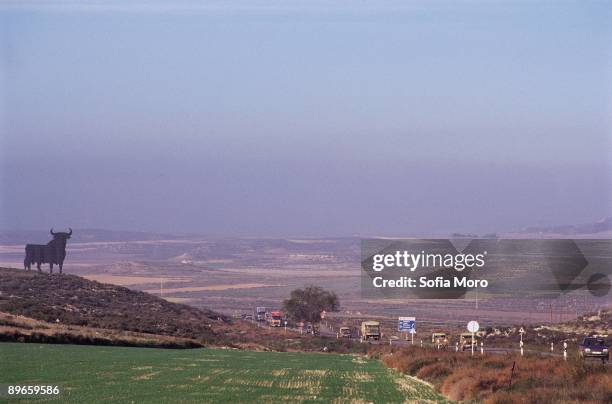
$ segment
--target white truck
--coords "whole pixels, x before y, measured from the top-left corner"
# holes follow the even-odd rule
[[[381,340],[380,322],[376,321],[363,321],[361,324],[361,338],[365,341],[372,339],[375,340]]]
[[[267,320],[267,316],[268,310],[266,307],[256,307],[255,317],[256,321],[263,322],[264,322]]]

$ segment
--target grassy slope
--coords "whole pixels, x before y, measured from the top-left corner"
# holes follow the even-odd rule
[[[68,344],[152,347],[161,348],[189,348],[204,347],[194,339],[187,339],[164,335],[141,333],[128,331],[77,326],[45,322],[21,316],[17,316],[0,312],[0,341],[7,342],[24,342]]]
[[[213,330],[213,326],[222,325],[227,319],[223,316],[211,311],[169,302],[149,294],[128,289],[123,287],[95,282],[77,276],[65,274],[61,276],[14,269],[0,268],[0,311],[44,321],[51,322],[58,320],[63,324],[123,330],[198,339],[205,342],[214,342],[220,338]]]
[[[260,352],[215,349],[169,350],[158,349],[0,343],[0,357],[7,366],[0,366],[0,383],[58,383],[66,388],[61,402],[130,402],[223,402],[334,401],[402,402],[406,400],[443,401],[442,397],[428,385],[408,379],[385,367],[378,361],[348,355]]]

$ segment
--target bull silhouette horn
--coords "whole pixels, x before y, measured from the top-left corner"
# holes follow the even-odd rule
[[[50,234],[53,235],[55,235],[54,231],[53,233],[53,228],[50,229]]]
[[[71,228],[67,228],[69,229],[69,233],[67,234],[72,235],[72,229]]]

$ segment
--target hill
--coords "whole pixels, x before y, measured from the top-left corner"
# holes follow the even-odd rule
[[[319,351],[325,346],[329,352],[364,352],[366,347],[355,342],[302,335],[294,331],[261,327],[254,323],[229,318],[214,311],[171,302],[150,294],[115,285],[101,283],[73,275],[54,275],[8,268],[0,268],[0,340],[11,341],[68,343],[103,345],[121,345],[190,348],[204,345],[228,347],[255,350],[292,351]]]
[[[214,330],[217,325],[221,328],[230,322],[227,317],[212,311],[170,302],[149,294],[114,285],[105,284],[72,275],[51,275],[34,271],[0,268],[0,311],[52,323],[155,334],[194,339],[208,343],[217,343],[223,338]]]
[[[112,329],[106,329],[83,326],[77,326],[46,322],[22,316],[0,312],[0,341],[7,342],[18,342],[64,344],[118,346],[128,346],[162,348],[196,348],[205,346],[202,342],[192,339],[164,335],[144,333]]]
[[[585,314],[580,316],[575,320],[554,324],[540,326],[537,330],[541,332],[541,330],[547,330],[559,332],[567,336],[583,336],[596,334],[601,335],[609,335],[612,331],[612,308],[607,307],[602,309],[597,312]]]

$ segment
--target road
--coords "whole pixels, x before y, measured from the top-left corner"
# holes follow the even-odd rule
[[[411,340],[399,339],[392,338],[391,340],[387,339],[376,341],[368,341],[367,343],[375,345],[388,344],[396,346],[409,346],[414,345],[435,348],[435,345],[427,341],[422,341],[419,339],[415,339],[413,344]],[[491,347],[483,346],[483,354],[491,353],[496,354],[520,353],[520,348]],[[524,354],[537,354],[545,356],[562,358],[563,354],[561,350],[554,352],[540,350],[524,349]],[[322,336],[337,338],[337,333],[333,328],[327,327],[323,322],[320,328],[320,332]],[[569,359],[576,351],[567,350],[567,356]],[[474,351],[474,355],[481,354],[479,345]],[[594,362],[601,360],[596,358],[588,358],[587,361]],[[452,351],[456,349],[454,346],[449,346],[447,349]],[[359,338],[350,338],[355,341],[359,341]],[[610,366],[610,362],[605,362],[606,366]],[[466,353],[470,353],[471,350],[467,350]]]
[[[366,343],[376,345],[388,344],[396,346],[409,346],[414,345],[434,348],[435,345],[427,341],[420,342],[422,341],[419,339],[415,339],[413,344],[411,340],[399,339],[394,338],[390,340],[386,338],[378,341],[371,340]],[[520,348],[490,347],[484,346],[483,353],[486,354],[490,353],[497,354],[520,353]],[[320,336],[332,338],[338,338],[337,330],[332,327],[328,327],[323,321],[319,327]],[[524,354],[537,354],[545,356],[562,358],[563,356],[562,351],[553,352],[529,349],[524,349]],[[301,329],[297,328],[287,327],[287,329],[299,333]],[[481,354],[479,346],[474,352],[475,355]],[[573,354],[572,350],[568,350],[567,355],[569,359]],[[457,348],[450,346],[446,349],[453,351]],[[596,358],[589,358],[588,361],[600,361]],[[350,338],[350,340],[359,341],[359,338]],[[610,366],[610,361],[606,362],[606,366]],[[471,353],[468,349],[465,353]],[[267,325],[261,325],[267,327]]]

